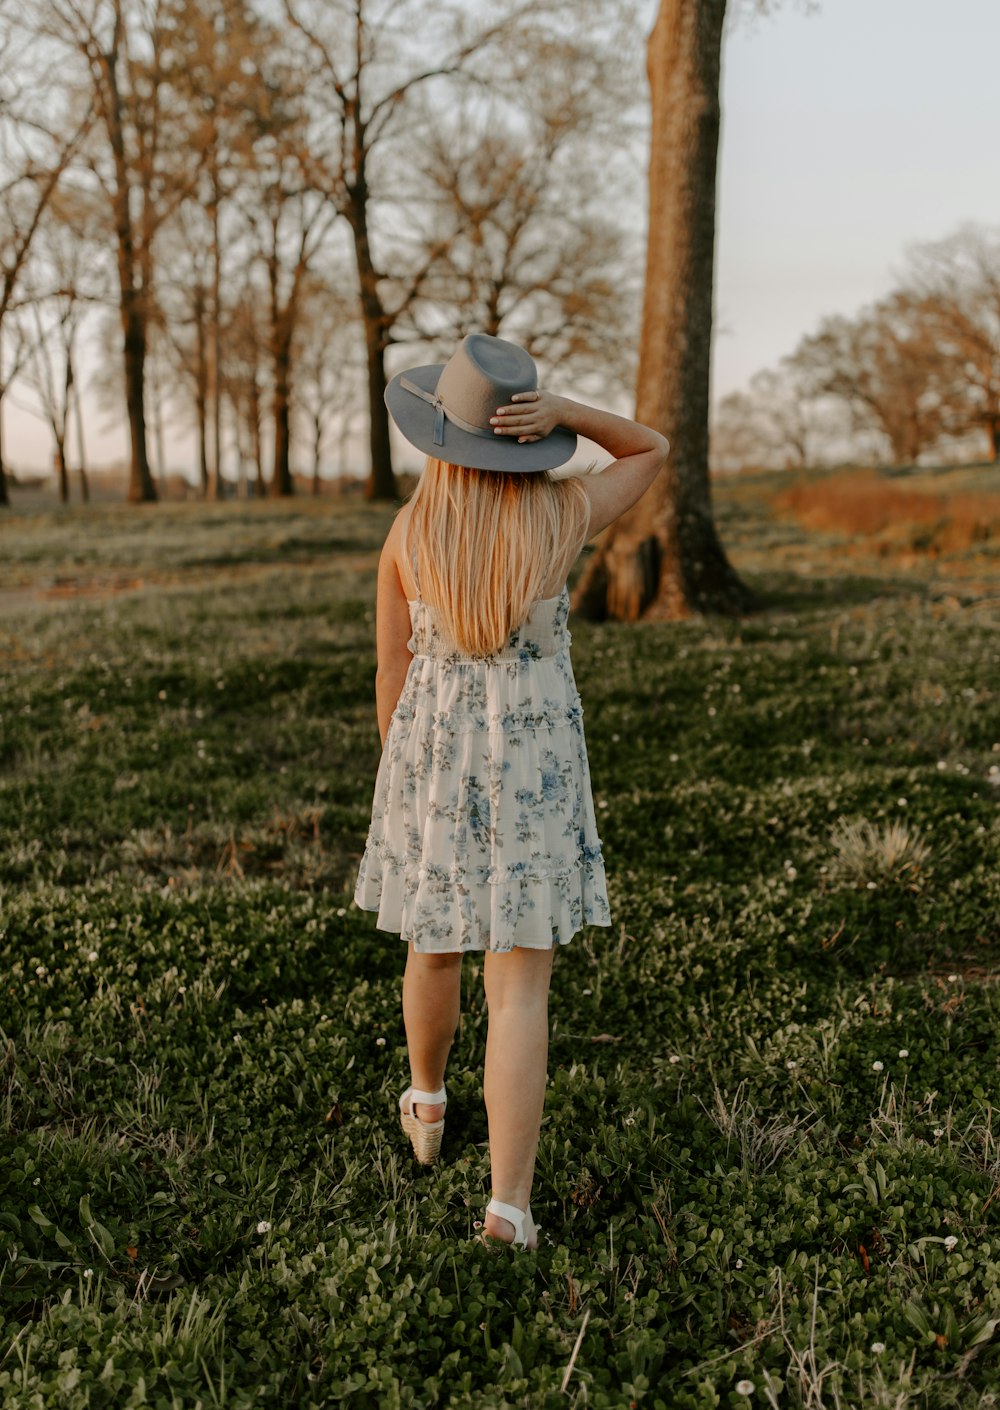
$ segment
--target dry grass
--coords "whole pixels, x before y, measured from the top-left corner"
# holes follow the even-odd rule
[[[872,469],[838,473],[816,480],[801,480],[776,493],[771,503],[778,515],[790,517],[809,530],[875,538],[886,553],[898,549],[921,551],[932,556],[959,552],[1000,539],[1000,493],[969,491],[942,492],[913,485],[900,486]]]

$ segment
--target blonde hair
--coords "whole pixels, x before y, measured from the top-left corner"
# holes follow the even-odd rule
[[[541,595],[547,580],[565,577],[587,539],[590,516],[589,498],[578,477],[555,478],[548,472],[526,473],[493,472],[457,466],[430,456],[412,497],[407,537],[411,554],[418,547],[420,596],[431,604],[442,628],[464,654],[486,656],[502,648]]]

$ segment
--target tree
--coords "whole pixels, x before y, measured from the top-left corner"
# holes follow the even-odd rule
[[[31,331],[26,340],[23,377],[35,394],[40,412],[52,434],[60,498],[66,504],[70,494],[67,452],[71,416],[75,406],[82,493],[85,500],[88,493],[83,465],[82,426],[77,354],[80,327],[89,306],[104,296],[104,282],[98,242],[102,223],[91,199],[68,187],[55,192],[38,232],[33,258],[34,284],[27,287],[26,322]]]
[[[197,115],[178,98],[185,86],[183,50],[176,37],[183,32],[184,0],[40,0],[22,23],[53,55],[62,51],[69,60],[68,81],[87,93],[94,115],[94,136],[88,154],[91,177],[108,204],[114,229],[126,404],[131,453],[128,499],[137,502],[157,499],[148,459],[145,401],[145,367],[149,330],[155,307],[154,248],[160,228],[194,186],[203,157]]]
[[[364,353],[356,297],[336,271],[328,278],[315,275],[309,280],[302,298],[302,315],[299,320],[296,341],[296,397],[300,415],[309,427],[312,452],[312,494],[319,494],[324,450],[331,424],[336,419],[343,426],[350,421],[351,411],[364,387]]]
[[[409,299],[417,298],[436,255],[434,245],[407,271],[391,268],[385,241],[376,249],[375,215],[395,206],[394,187],[426,135],[418,103],[431,91],[438,113],[455,104],[461,84],[472,84],[482,94],[503,88],[523,94],[543,83],[557,63],[564,63],[569,50],[601,49],[595,35],[608,18],[628,8],[625,0],[500,0],[488,9],[455,4],[435,5],[431,27],[425,0],[283,0],[288,20],[301,39],[312,79],[313,130],[311,147],[326,176],[328,194],[350,229],[365,340],[371,465],[368,493],[373,498],[393,498],[396,494],[384,393],[387,380],[385,358]],[[619,54],[601,33],[605,70],[607,53]],[[596,63],[583,66],[590,75],[602,71]]]
[[[841,459],[847,432],[843,411],[828,398],[814,395],[787,358],[780,369],[763,369],[752,376],[747,390],[731,392],[719,401],[711,427],[710,458],[713,471],[725,472],[750,467],[792,469]]]
[[[647,69],[651,99],[648,230],[645,287],[636,396],[636,417],[667,435],[672,445],[669,463],[642,500],[603,534],[575,593],[574,604],[585,615],[635,620],[641,615],[674,619],[698,610],[738,613],[751,609],[755,599],[731,566],[718,538],[712,514],[708,470],[709,383],[713,304],[716,177],[720,119],[720,71],[726,0],[662,0],[647,44]]]
[[[89,114],[75,118],[55,104],[57,90],[8,13],[0,11],[0,226],[0,506],[9,504],[2,443],[3,399],[22,364],[28,346],[19,327],[15,335],[13,355],[5,356],[5,333],[19,309],[21,286],[32,249],[48,208],[91,123]]]
[[[584,115],[573,111],[576,95],[554,74],[541,101],[511,118],[496,104],[483,111],[461,110],[453,122],[439,122],[421,144],[421,158],[405,191],[415,215],[410,227],[412,247],[401,262],[419,272],[419,279],[390,284],[392,302],[401,309],[393,332],[400,341],[411,335],[451,348],[467,332],[480,331],[519,341],[543,366],[549,381],[564,371],[578,381],[592,377],[605,390],[629,386],[633,377],[638,288],[628,282],[630,232],[606,214],[616,194],[629,194],[620,174],[610,175],[592,160],[593,146]]]
[[[890,459],[896,464],[912,464],[940,438],[943,428],[940,394],[935,385],[939,353],[924,324],[917,305],[897,292],[851,319],[839,315],[825,319],[816,333],[803,338],[787,363],[797,370],[810,396],[839,398],[850,411],[854,433],[874,432],[886,445]]]
[[[985,433],[993,461],[1000,461],[1000,231],[991,231],[970,222],[942,241],[919,244],[911,250],[900,296],[935,354],[934,374],[941,411],[942,428],[947,435],[960,436],[974,428]]]

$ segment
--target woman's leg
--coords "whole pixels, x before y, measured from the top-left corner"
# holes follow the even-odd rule
[[[506,953],[487,952],[483,966],[488,1010],[488,1028],[484,1082],[489,1131],[492,1187],[494,1198],[526,1211],[529,1203],[547,1080],[548,1029],[548,996],[554,949],[536,950],[517,947]],[[486,1232],[509,1242],[515,1232],[509,1222],[489,1213],[486,1220]]]
[[[412,1085],[420,1090],[435,1092],[442,1086],[448,1054],[456,1032],[460,1013],[461,969],[462,953],[420,954],[414,951],[412,942],[408,942],[408,953],[403,982],[402,1005],[409,1055]],[[443,1104],[416,1103],[412,1113],[428,1124],[437,1120],[445,1113]]]

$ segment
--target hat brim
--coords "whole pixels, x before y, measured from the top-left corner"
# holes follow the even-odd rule
[[[410,369],[394,377],[386,388],[385,401],[395,424],[409,442],[424,453],[458,466],[503,472],[533,473],[555,468],[567,462],[577,450],[577,435],[559,426],[541,440],[520,444],[515,438],[496,436],[491,438],[464,431],[444,416],[444,444],[434,444],[435,409],[432,405],[401,386],[401,380],[404,376],[426,391],[434,392],[444,364],[433,364]]]

